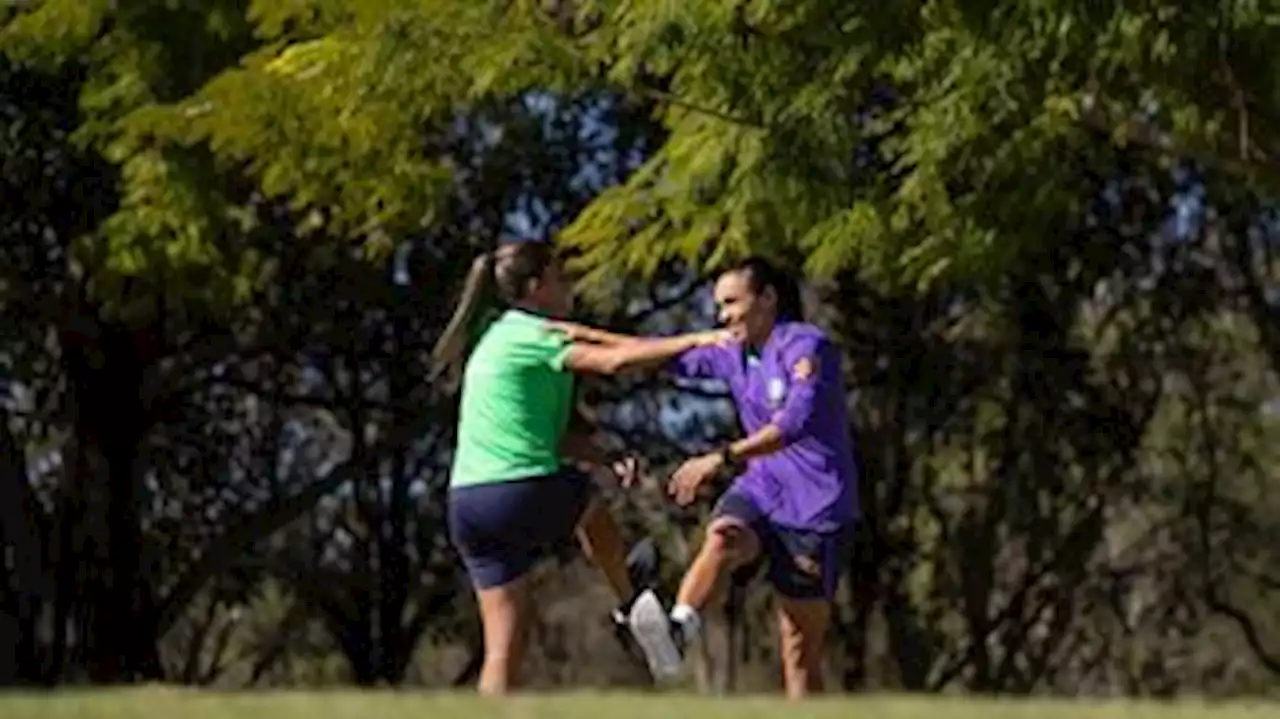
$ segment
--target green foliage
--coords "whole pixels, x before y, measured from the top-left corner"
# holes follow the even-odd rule
[[[564,233],[564,243],[580,251],[586,286],[600,293],[618,272],[653,276],[663,260],[678,259],[713,266],[727,257],[785,246],[804,251],[810,271],[824,276],[853,266],[878,283],[927,285],[949,276],[994,276],[1025,243],[1050,243],[1057,228],[1074,214],[1075,188],[1045,169],[1070,165],[1099,132],[1117,144],[1138,143],[1161,155],[1198,157],[1233,171],[1243,182],[1266,183],[1278,177],[1268,161],[1280,146],[1280,85],[1265,53],[1280,12],[1257,2],[1194,9],[1181,3],[866,3],[691,0],[687,2],[546,2],[291,0],[205,1],[178,11],[161,2],[130,3],[128,13],[104,2],[72,3],[50,0],[29,5],[0,35],[0,49],[33,62],[87,61],[95,74],[84,97],[86,137],[126,168],[127,202],[106,233],[123,272],[160,261],[208,261],[235,201],[211,195],[171,149],[204,145],[224,167],[247,167],[270,196],[286,196],[328,231],[364,239],[431,225],[452,169],[425,149],[432,130],[472,103],[536,90],[569,93],[607,85],[652,108],[669,137],[625,183],[601,195]],[[176,83],[169,78],[177,59],[194,68]]]

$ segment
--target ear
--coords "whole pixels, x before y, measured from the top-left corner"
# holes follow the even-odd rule
[[[775,309],[777,308],[779,299],[776,289],[772,286],[766,286],[759,296],[765,301],[767,305]]]
[[[531,297],[535,295],[542,285],[541,278],[537,277],[534,277],[527,280],[524,289],[523,297]]]

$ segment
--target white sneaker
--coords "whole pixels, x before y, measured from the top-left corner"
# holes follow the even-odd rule
[[[683,656],[675,642],[668,614],[652,590],[647,589],[636,598],[630,609],[629,616],[629,625],[632,633],[645,656],[652,675],[659,682],[670,681],[679,677],[683,666]]]

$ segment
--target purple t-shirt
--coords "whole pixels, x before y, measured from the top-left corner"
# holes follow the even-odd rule
[[[805,323],[779,322],[759,354],[750,357],[741,345],[699,348],[680,355],[670,364],[675,375],[691,378],[716,378],[727,382],[745,431],[749,434],[772,422],[781,429],[787,443],[782,450],[749,460],[744,474],[736,480],[731,491],[743,492],[774,523],[784,527],[827,532],[858,518],[857,468],[838,351],[818,328]]]

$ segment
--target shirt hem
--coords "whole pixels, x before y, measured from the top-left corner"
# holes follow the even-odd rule
[[[525,480],[553,474],[563,471],[565,467],[563,463],[552,466],[528,467],[512,472],[480,478],[471,478],[459,480],[450,479],[449,488],[501,483]]]

